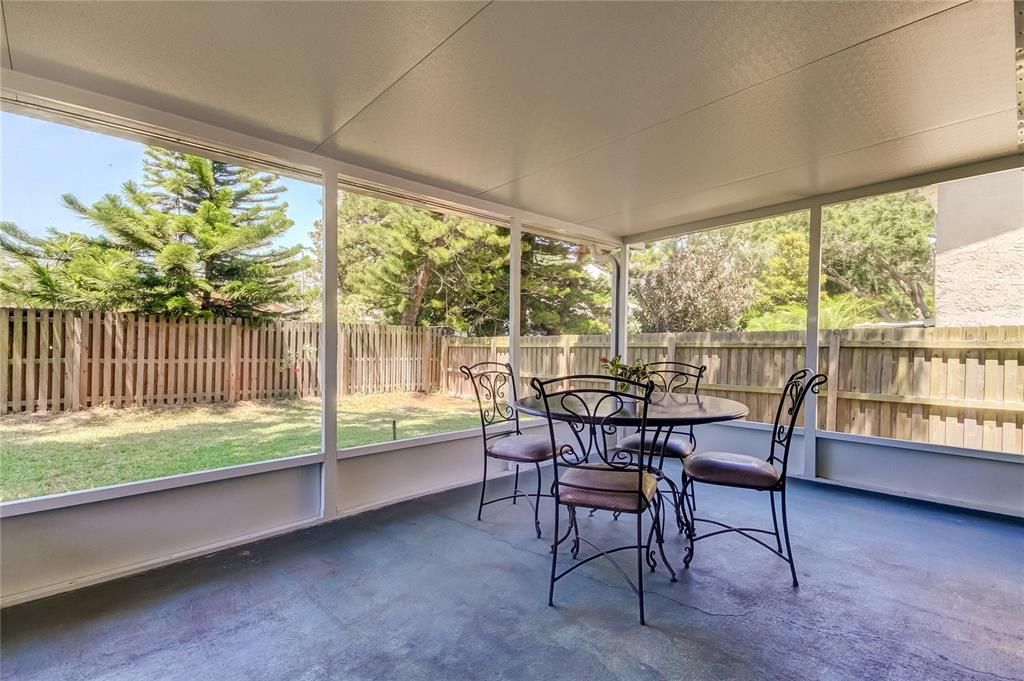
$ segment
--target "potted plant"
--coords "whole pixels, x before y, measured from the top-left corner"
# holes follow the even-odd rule
[[[643,382],[649,379],[650,375],[649,365],[638,358],[634,363],[630,364],[623,362],[621,356],[616,355],[610,359],[606,357],[601,357],[600,362],[601,368],[615,378],[625,381]],[[620,381],[616,386],[619,391],[630,391],[631,385]]]

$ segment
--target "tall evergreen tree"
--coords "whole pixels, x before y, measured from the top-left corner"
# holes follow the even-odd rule
[[[522,333],[526,335],[609,334],[611,317],[611,281],[606,269],[595,261],[590,246],[558,240],[526,232],[523,237],[522,252]]]
[[[472,335],[500,335],[508,333],[508,292],[509,236],[507,230],[472,220],[346,192],[339,205],[339,317],[344,320],[444,326]],[[608,332],[610,291],[590,267],[586,248],[529,234],[523,237],[523,334]],[[320,244],[319,223],[311,239]]]
[[[89,207],[69,193],[62,197],[64,205],[99,230],[97,236],[49,229],[46,236],[36,237],[10,223],[0,223],[0,249],[16,264],[0,269],[0,289],[17,302],[31,306],[136,311],[145,313],[266,318],[306,305],[295,283],[296,275],[311,265],[299,246],[280,248],[271,243],[293,225],[279,196],[285,189],[274,174],[150,146],[146,149],[142,185],[129,181],[123,184],[121,194],[108,194]]]

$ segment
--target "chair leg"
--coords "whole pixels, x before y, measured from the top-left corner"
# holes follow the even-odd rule
[[[553,598],[556,572],[557,552],[560,541],[558,535],[558,529],[560,505],[556,498],[555,503],[554,523],[553,542],[551,548],[552,559],[551,560],[551,568],[549,586],[549,594],[548,605],[554,607]]]
[[[657,563],[653,549],[656,529],[658,525],[656,514],[657,512],[655,503],[652,501],[651,505],[647,509],[652,518],[652,522],[647,537],[645,553],[645,560],[647,565],[652,573],[656,571]]]
[[[788,526],[787,510],[785,485],[783,485],[781,492],[781,502],[783,526],[784,535],[785,539],[786,551],[791,572],[793,587],[799,587],[790,541]]]
[[[483,475],[481,487],[480,501],[478,508],[477,520],[480,521],[482,518],[482,510],[484,503],[485,494],[487,478],[487,464],[488,458],[486,453],[483,458]]]
[[[685,524],[683,520],[683,510],[682,512],[683,497],[686,493],[684,487],[680,492],[672,491],[673,495],[673,507],[675,515],[676,524],[678,533],[682,534],[685,528]]]
[[[537,538],[541,538],[542,534],[541,530],[541,526],[539,522],[539,513],[541,493],[541,469],[539,463],[535,463],[537,478],[535,501],[534,507],[535,523]]]
[[[689,493],[687,489],[689,482],[684,469],[681,472],[680,486],[676,501],[677,528],[680,534],[684,532],[687,526],[685,521],[686,509],[682,506],[689,503],[687,497],[688,494],[692,495],[692,485]],[[685,464],[685,460],[681,461]]]
[[[644,570],[644,547],[642,541],[642,527],[643,513],[636,513],[636,539],[637,561],[637,584],[639,604],[640,621],[641,625],[646,625],[645,617],[644,596],[643,576]]]
[[[577,508],[574,506],[569,506],[570,528],[573,535],[573,539],[570,548],[570,554],[574,560],[578,559],[581,546],[580,545],[580,537],[578,525]]]
[[[519,485],[519,464],[516,464],[515,469],[514,483],[513,486],[514,488],[513,493],[512,504],[515,505],[517,504]]]
[[[686,524],[685,532],[691,539],[695,532],[695,528],[693,520],[695,517],[695,500],[694,495],[695,485],[693,481],[687,478],[684,483],[691,489],[689,493],[686,492],[685,486],[682,491],[682,499],[684,506],[684,515],[690,519]]]
[[[676,582],[677,578],[676,574],[668,559],[664,549],[664,529],[666,520],[665,501],[658,499],[655,508],[656,511],[654,521],[654,525],[659,553],[664,564],[670,575],[671,582]]]
[[[689,569],[691,563],[694,555],[695,521],[695,515],[687,503],[683,510],[686,515],[686,525],[687,529],[685,535],[687,540],[687,544],[684,548],[684,552],[683,563],[684,569]],[[693,481],[688,481],[691,487],[695,486]],[[682,498],[687,499],[685,492]]]
[[[782,553],[781,535],[779,531],[775,500],[775,491],[770,489],[770,498],[772,510],[772,516],[774,531],[777,542],[777,550]]]

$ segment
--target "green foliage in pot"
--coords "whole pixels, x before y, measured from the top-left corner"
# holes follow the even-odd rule
[[[616,355],[610,359],[606,357],[601,357],[600,362],[601,368],[615,378],[626,381],[644,382],[649,379],[650,375],[649,365],[641,360],[637,360],[631,364],[624,362],[620,355]],[[632,387],[627,383],[621,382],[617,384],[617,389],[625,391]]]

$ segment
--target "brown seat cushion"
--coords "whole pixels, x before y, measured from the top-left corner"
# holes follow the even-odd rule
[[[704,482],[756,489],[769,489],[776,486],[780,479],[780,474],[772,464],[763,459],[742,454],[723,452],[702,452],[686,457],[684,464],[684,469],[687,476],[692,479]]]
[[[636,469],[614,470],[605,468],[569,467],[560,469],[559,476],[559,499],[562,504],[614,511],[633,512],[644,511],[657,491],[657,479],[649,473],[643,473],[642,484],[638,480],[638,475]]]
[[[487,453],[492,457],[511,461],[533,463],[547,460],[552,457],[552,452],[550,436],[546,433],[542,435],[529,435],[513,434],[493,440],[488,444]]]
[[[665,455],[677,458],[684,458],[692,452],[691,442],[688,435],[674,434],[668,438],[668,442],[665,448]],[[639,450],[641,443],[640,433],[635,433],[624,438],[618,445],[621,449],[635,451]],[[665,441],[664,432],[658,437],[654,451],[654,455],[661,455],[661,448]],[[648,431],[643,442],[648,449],[654,444],[654,431]]]

